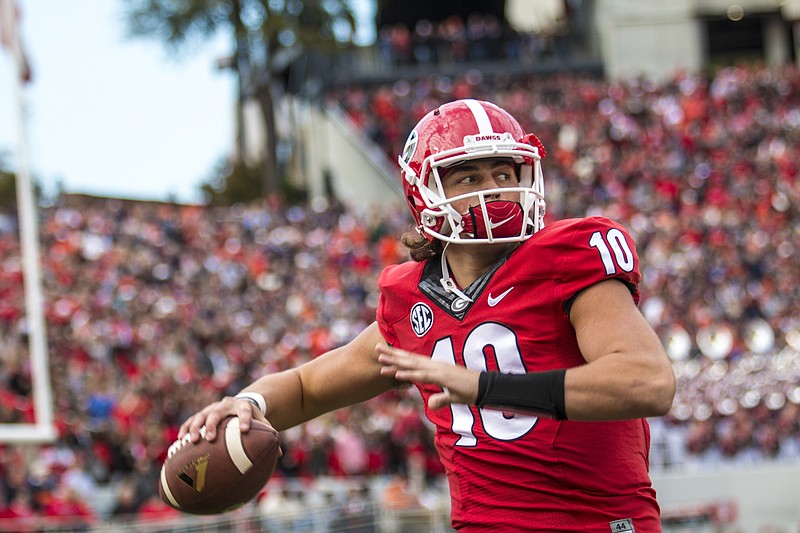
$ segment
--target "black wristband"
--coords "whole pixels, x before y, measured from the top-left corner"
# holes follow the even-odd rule
[[[564,392],[565,369],[520,374],[510,374],[495,372],[481,372],[479,379],[479,385],[476,403],[477,407],[488,407],[512,411],[519,411],[562,420],[566,419]]]

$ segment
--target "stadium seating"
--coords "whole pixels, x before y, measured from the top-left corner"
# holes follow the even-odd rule
[[[800,300],[797,263],[800,192],[800,156],[795,148],[800,120],[800,76],[795,68],[730,67],[708,76],[679,75],[664,84],[645,79],[611,82],[566,73],[540,79],[487,79],[472,71],[457,79],[426,78],[370,88],[348,87],[329,96],[342,103],[359,126],[394,155],[402,148],[405,133],[433,104],[456,97],[490,98],[516,115],[543,139],[549,153],[544,165],[549,220],[600,213],[623,222],[635,236],[644,268],[641,308],[666,343],[682,332],[690,345],[672,352],[680,389],[671,415],[653,423],[653,466],[654,470],[800,459]],[[377,272],[407,256],[396,238],[411,227],[404,211],[374,208],[244,205],[227,208],[178,205],[65,195],[42,212],[41,227],[49,348],[59,439],[26,463],[18,446],[0,445],[0,516],[80,516],[88,524],[99,517],[170,514],[151,498],[159,464],[182,419],[221,395],[233,393],[263,373],[295,366],[347,341],[375,317]],[[392,393],[286,432],[278,480],[307,480],[328,476],[382,476],[400,472],[419,480],[436,480],[442,471],[412,389]],[[0,423],[32,421],[18,238],[11,215],[0,219]],[[712,333],[730,332],[728,351],[721,356],[701,340]],[[765,324],[774,337],[770,344],[752,343],[752,324]],[[114,486],[112,497],[98,504],[97,492]]]

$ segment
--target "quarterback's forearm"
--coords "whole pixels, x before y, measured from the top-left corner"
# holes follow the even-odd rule
[[[306,412],[303,408],[303,397],[302,384],[296,369],[291,369],[279,373],[263,376],[246,388],[241,392],[255,392],[264,398],[266,406],[265,416],[273,427],[280,431],[299,424],[317,416]]]
[[[374,346],[381,340],[377,325],[373,324],[347,345],[335,349],[297,368],[261,377],[243,390],[260,393],[266,401],[266,417],[276,429],[281,430],[300,424],[330,411],[367,400],[396,386],[398,382],[380,375],[380,368]]]

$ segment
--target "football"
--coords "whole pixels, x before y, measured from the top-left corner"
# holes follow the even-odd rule
[[[238,508],[256,496],[274,472],[281,453],[279,432],[260,420],[252,420],[249,432],[240,433],[238,417],[228,416],[219,423],[216,439],[212,442],[202,439],[197,443],[192,443],[187,436],[174,442],[169,448],[160,473],[159,490],[161,499],[173,508],[192,514],[219,514]]]

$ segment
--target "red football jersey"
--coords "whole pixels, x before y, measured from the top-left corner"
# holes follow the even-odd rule
[[[606,279],[616,278],[626,284],[638,304],[639,263],[633,240],[625,229],[607,218],[595,217],[560,221],[543,228],[463,291],[472,303],[442,289],[439,257],[420,263],[411,262],[386,268],[379,279],[381,295],[377,316],[382,335],[389,344],[442,361],[474,369],[518,373],[574,367],[585,363],[568,316],[569,303],[581,290]],[[608,422],[560,421],[463,405],[425,412],[436,427],[435,442],[450,483],[452,526],[462,531],[645,532],[661,531],[659,509],[649,476],[649,427],[645,419]],[[432,385],[416,384],[425,400],[440,389]]]

